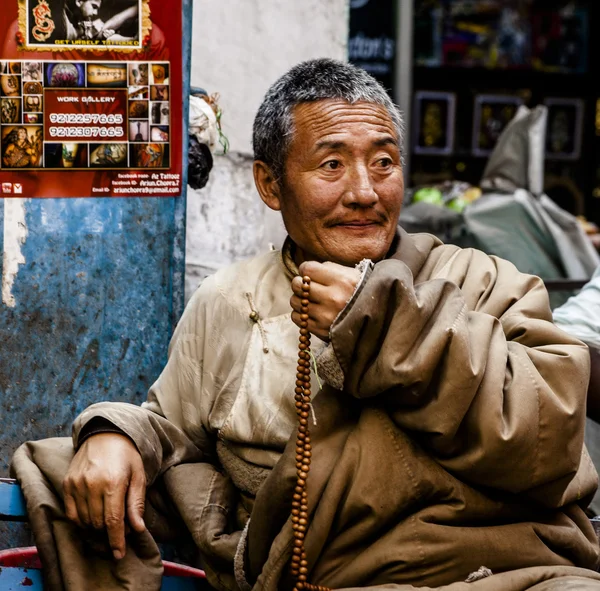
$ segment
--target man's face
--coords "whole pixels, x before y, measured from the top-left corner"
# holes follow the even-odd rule
[[[379,105],[368,103],[351,104],[340,100],[326,100],[298,105],[294,111],[294,133],[287,157],[279,204],[287,231],[301,251],[301,258],[335,262],[351,266],[366,258],[376,261],[385,257],[394,238],[403,197],[403,177],[397,131],[386,109]]]
[[[86,20],[90,19],[93,17],[97,16],[101,5],[101,0],[77,0],[76,4],[79,8],[83,18]]]

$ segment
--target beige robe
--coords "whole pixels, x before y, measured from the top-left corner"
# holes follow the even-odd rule
[[[316,400],[315,454],[309,482],[312,523],[306,540],[311,566],[311,582],[341,588],[387,583],[385,588],[451,585],[483,565],[497,572],[515,570],[512,589],[524,589],[546,578],[568,574],[573,566],[597,567],[599,545],[582,509],[596,488],[597,476],[582,444],[589,359],[586,347],[554,326],[542,280],[518,273],[512,264],[476,251],[444,245],[429,235],[403,235],[390,258],[366,269],[356,293],[332,326],[330,347],[317,347],[319,375],[329,384]],[[106,402],[90,407],[74,423],[74,444],[88,421],[102,416],[127,433],[139,448],[151,486],[161,475],[199,549],[211,584],[221,589],[245,588],[246,580],[264,591],[287,588],[284,566],[289,556],[290,530],[287,520],[295,467],[293,445],[285,449],[295,424],[293,401],[297,332],[289,317],[290,280],[295,271],[289,256],[276,251],[218,272],[203,283],[186,309],[171,343],[168,364],[152,389],[145,407]],[[532,580],[530,567],[548,567]],[[490,590],[497,580],[496,574],[488,579]]]

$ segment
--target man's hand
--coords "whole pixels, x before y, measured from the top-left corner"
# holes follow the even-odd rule
[[[329,342],[329,333],[332,323],[345,306],[352,296],[360,279],[360,273],[357,269],[330,262],[320,263],[313,261],[308,261],[301,264],[299,268],[301,276],[293,278],[292,289],[294,293],[290,301],[293,309],[292,319],[296,325],[301,326],[302,290],[302,276],[309,276],[311,280],[308,308],[308,330],[325,342]]]
[[[143,518],[145,498],[146,478],[141,456],[132,441],[126,436],[113,433],[101,433],[92,436],[84,442],[74,457],[63,482],[65,507],[67,517],[82,527],[91,526],[97,529],[106,528],[110,545],[115,559],[120,560],[125,554],[125,514],[131,527],[138,532],[146,530]]]

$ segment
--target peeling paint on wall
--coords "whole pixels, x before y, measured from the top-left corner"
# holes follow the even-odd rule
[[[16,306],[16,302],[12,293],[12,289],[19,270],[19,266],[27,263],[20,247],[27,241],[28,229],[26,223],[26,203],[29,199],[14,198],[4,199],[4,233],[3,256],[2,279],[2,302],[7,306],[12,308]]]

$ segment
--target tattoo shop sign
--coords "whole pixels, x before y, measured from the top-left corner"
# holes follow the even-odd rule
[[[0,20],[0,197],[177,196],[182,192],[183,141],[182,0],[56,0],[5,0]]]

